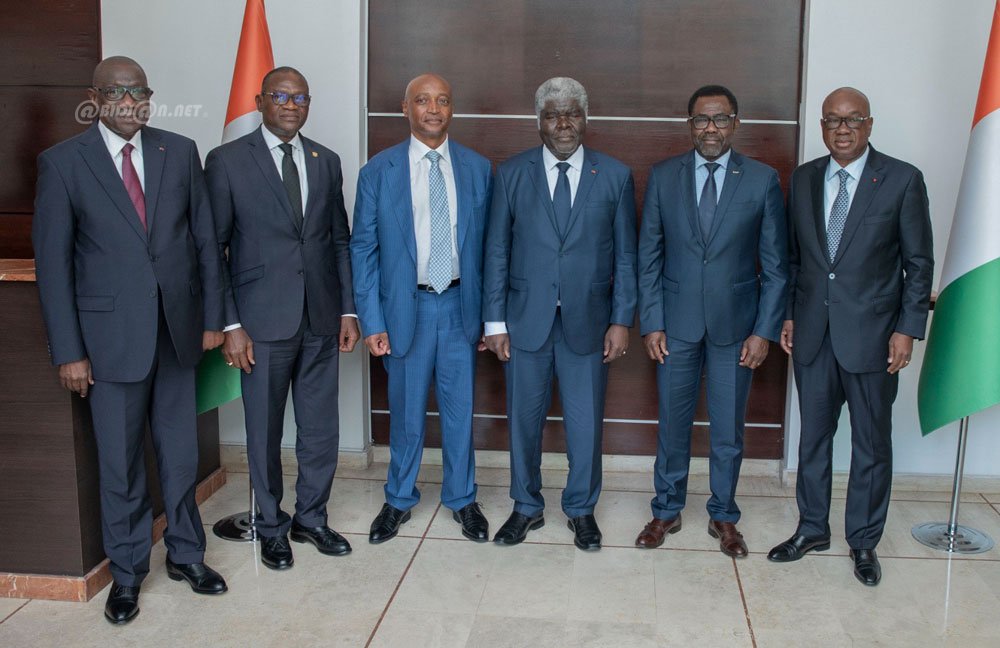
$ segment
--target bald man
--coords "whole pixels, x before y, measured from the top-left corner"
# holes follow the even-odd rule
[[[99,108],[99,120],[86,131],[43,152],[39,157],[33,236],[39,289],[52,357],[64,387],[89,400],[98,454],[103,541],[113,580],[104,614],[110,623],[124,624],[136,617],[140,585],[148,572],[153,521],[144,465],[144,431],[148,422],[156,452],[167,524],[164,534],[167,573],[173,580],[186,580],[197,594],[222,594],[227,588],[224,579],[203,563],[206,540],[195,499],[198,459],[194,373],[203,351],[223,344],[222,290],[215,230],[196,146],[189,138],[146,126],[151,93],[144,70],[132,59],[112,56],[97,65],[89,95]]]
[[[440,416],[444,476],[440,498],[471,541],[486,542],[489,526],[476,501],[475,467],[472,440],[473,387],[477,347],[482,337],[481,319],[483,240],[492,186],[490,164],[485,158],[449,139],[447,130],[452,116],[452,91],[447,81],[432,73],[414,78],[406,87],[401,109],[409,121],[411,137],[373,157],[359,173],[351,247],[355,299],[365,344],[373,356],[382,358],[388,377],[390,420],[390,463],[383,507],[371,525],[369,541],[377,544],[395,537],[421,496],[416,484],[423,448],[428,392],[433,379]]]
[[[801,424],[796,492],[800,518],[794,536],[772,549],[767,558],[775,562],[796,561],[808,552],[829,549],[832,441],[844,402],[850,411],[852,453],[846,505],[845,529],[857,580],[872,587],[880,583],[881,571],[876,551],[886,521],[892,473],[891,410],[897,393],[898,373],[910,363],[914,340],[924,337],[933,275],[933,246],[927,194],[921,172],[913,166],[880,153],[869,144],[873,123],[868,97],[854,88],[839,88],[824,100],[820,125],[829,153],[794,170],[789,196],[790,288],[780,345],[792,358],[799,396]]]

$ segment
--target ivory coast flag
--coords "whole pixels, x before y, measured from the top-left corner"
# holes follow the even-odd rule
[[[918,403],[922,431],[925,435],[949,423],[1000,403],[1000,5],[997,1],[962,179],[925,356],[919,380]]]
[[[260,114],[256,109],[254,97],[259,94],[262,80],[265,74],[274,68],[273,55],[263,0],[247,0],[233,76],[222,141],[226,143],[249,133],[261,124]]]

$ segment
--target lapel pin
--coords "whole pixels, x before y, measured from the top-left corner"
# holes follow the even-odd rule
[[[872,180],[873,183],[876,183],[877,182],[877,178],[873,177]]]
[[[735,169],[733,169],[732,172],[733,175],[736,175],[740,173],[740,171]]]
[[[312,151],[312,157],[316,158],[320,157],[318,155],[318,152],[314,151]]]
[[[163,151],[165,151],[165,146],[162,146],[162,145],[158,147],[158,150]]]
[[[597,170],[593,169],[591,169],[591,173],[594,175],[598,174],[597,173]]]

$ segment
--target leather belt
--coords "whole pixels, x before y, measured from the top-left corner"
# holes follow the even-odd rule
[[[422,291],[426,292],[437,293],[432,286],[425,284],[417,284],[418,291]],[[445,290],[456,287],[460,285],[460,278],[456,278],[450,282]]]

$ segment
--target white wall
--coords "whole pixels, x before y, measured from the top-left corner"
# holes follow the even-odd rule
[[[870,97],[874,122],[871,143],[883,152],[915,164],[926,175],[935,239],[935,288],[939,279],[958,191],[995,0],[878,0],[813,0],[809,1],[802,116],[801,160],[806,161],[826,154],[819,127],[822,101],[829,92],[844,85],[857,87]],[[894,472],[899,473],[953,473],[958,425],[954,424],[921,439],[915,393],[925,345],[917,342],[912,364],[901,373],[899,393],[894,409]],[[970,438],[965,470],[970,475],[1000,475],[1000,407],[970,418]],[[796,469],[800,426],[796,391],[790,387],[786,453],[788,469]],[[850,430],[846,407],[835,443],[834,470],[847,470],[850,458]]]
[[[155,117],[150,124],[193,137],[203,157],[220,142],[244,10],[245,0],[176,0],[138,4],[129,0],[102,0],[102,43],[104,56],[120,54],[134,58],[144,67],[156,100],[172,109],[180,103],[201,106],[184,117]],[[353,208],[355,184],[362,160],[362,3],[357,0],[267,0],[266,7],[275,64],[296,66],[309,81],[313,101],[304,133],[339,153],[343,161],[345,196],[349,215]],[[340,357],[341,451],[360,451],[368,446],[367,386],[364,353],[360,349]],[[222,443],[245,444],[242,405],[237,401],[223,407],[220,414],[220,435]],[[294,446],[294,421],[289,401],[283,446]]]

